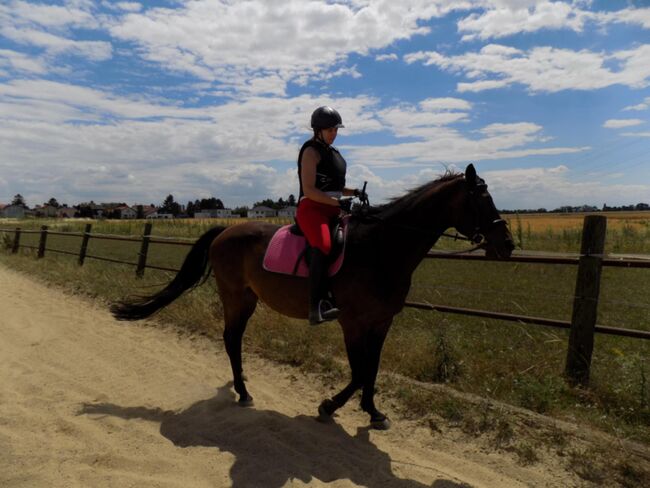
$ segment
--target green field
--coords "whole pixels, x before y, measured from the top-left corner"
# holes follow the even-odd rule
[[[649,359],[650,341],[602,335],[596,337],[589,389],[570,389],[562,378],[567,348],[567,331],[539,326],[406,309],[395,320],[384,349],[380,373],[392,372],[426,383],[441,383],[460,391],[516,405],[557,418],[590,425],[627,439],[650,443]],[[409,300],[566,320],[570,320],[576,273],[576,266],[425,259],[415,273]],[[347,374],[341,332],[335,324],[311,329],[305,321],[286,319],[261,304],[252,320],[246,335],[245,351],[254,351],[269,358],[320,372],[339,387]],[[150,294],[172,277],[171,273],[147,269],[144,279],[135,279],[133,267],[90,260],[80,268],[75,257],[48,252],[43,260],[34,259],[34,250],[21,250],[16,256],[9,252],[12,236],[6,232],[0,262],[75,291],[109,301],[134,293]],[[598,324],[650,331],[650,269],[604,268]],[[160,320],[188,331],[221,338],[221,310],[212,281],[178,300],[159,315]],[[524,250],[576,252],[580,249],[581,220],[574,215],[574,225],[532,225],[534,216],[508,216],[514,237]],[[650,218],[647,213],[634,217],[634,223],[619,222],[608,227],[607,252],[650,255]],[[401,387],[392,390],[408,408],[420,415],[432,413],[448,418],[470,418],[464,406],[449,397],[420,395]],[[153,235],[179,238],[199,236],[217,221],[178,221],[155,221]],[[139,243],[92,240],[87,253],[136,262]],[[178,268],[188,247],[151,244],[148,264]],[[141,236],[144,222],[97,221],[92,224],[95,233]],[[81,231],[86,221],[34,221],[0,222],[0,227],[38,228],[44,224],[55,230]],[[81,238],[49,236],[48,247],[78,251]],[[436,249],[460,249],[466,244],[441,239]],[[38,234],[23,234],[22,244],[37,245]],[[391,388],[385,380],[382,387]]]

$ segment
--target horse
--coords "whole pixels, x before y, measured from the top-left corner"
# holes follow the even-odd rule
[[[363,208],[349,217],[343,266],[329,281],[340,312],[338,321],[342,329],[352,380],[338,393],[318,406],[319,419],[331,419],[335,411],[345,405],[357,390],[362,389],[361,407],[370,417],[370,428],[388,429],[391,421],[375,406],[374,395],[382,347],[394,317],[403,309],[414,271],[442,234],[451,227],[484,249],[488,257],[496,259],[508,258],[515,246],[506,222],[501,218],[484,181],[470,163],[463,174],[450,172],[380,206]],[[180,270],[167,286],[155,294],[114,303],[110,310],[118,320],[137,320],[146,318],[167,305],[214,274],[224,313],[224,344],[232,366],[233,384],[241,406],[251,406],[253,400],[246,387],[242,366],[241,344],[247,323],[260,299],[272,309],[288,317],[306,319],[308,315],[308,288],[306,278],[269,272],[262,265],[267,245],[279,226],[258,220],[225,227],[217,226],[201,235],[188,253]]]

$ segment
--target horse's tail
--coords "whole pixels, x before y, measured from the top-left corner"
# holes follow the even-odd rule
[[[208,279],[211,269],[209,265],[209,250],[212,242],[227,227],[218,226],[209,230],[200,237],[189,251],[178,273],[165,288],[150,296],[136,296],[129,300],[114,303],[110,308],[113,315],[119,320],[140,320],[148,317],[175,300],[186,291],[199,285]]]

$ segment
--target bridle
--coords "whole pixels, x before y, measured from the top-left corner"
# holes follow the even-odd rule
[[[487,185],[483,179],[477,177],[477,181],[475,186],[468,190],[473,213],[475,217],[475,221],[478,223],[475,227],[471,236],[467,237],[457,234],[454,236],[443,232],[442,236],[449,237],[456,239],[469,241],[475,244],[475,247],[470,251],[483,248],[487,245],[486,234],[499,225],[503,225],[507,226],[507,221],[501,218],[495,219],[486,225],[485,226],[480,224],[481,219],[479,206],[477,200],[479,192],[480,193],[487,190]]]

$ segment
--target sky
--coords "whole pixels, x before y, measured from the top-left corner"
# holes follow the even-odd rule
[[[371,203],[382,203],[449,171],[462,171],[471,162],[488,184],[498,209],[552,209],[567,205],[624,205],[650,202],[650,0],[281,0],[156,0],[152,1],[0,0],[0,203],[8,203],[19,193],[30,207],[52,199],[71,205],[85,201],[159,204],[171,193],[179,203],[217,196],[228,208],[299,194],[296,161],[300,145],[311,136],[310,115],[317,106],[330,105],[339,111],[345,124],[334,143],[348,161],[347,186],[360,187],[366,180]]]

